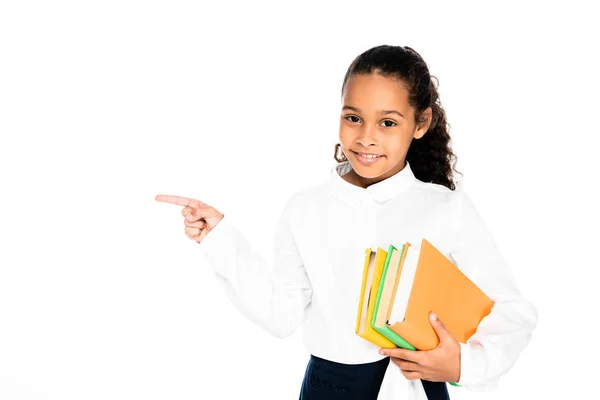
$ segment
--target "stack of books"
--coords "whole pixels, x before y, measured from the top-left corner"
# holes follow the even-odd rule
[[[429,314],[434,311],[452,335],[460,342],[465,343],[475,332],[481,320],[491,312],[494,302],[444,255],[424,238],[420,244],[413,245],[406,243],[398,248],[393,245],[389,246],[388,250],[367,248],[356,323],[356,334],[379,347],[390,348],[397,347],[413,350],[430,350],[438,347],[439,339],[430,323]]]

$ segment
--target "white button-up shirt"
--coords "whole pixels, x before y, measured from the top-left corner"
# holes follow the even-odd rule
[[[398,174],[365,188],[350,184],[341,177],[352,168],[348,161],[334,165],[328,182],[295,193],[287,202],[277,228],[273,265],[268,265],[260,254],[253,251],[248,242],[226,214],[199,245],[235,304],[246,316],[272,334],[281,338],[291,335],[302,323],[304,343],[309,353],[338,363],[357,364],[380,360],[379,347],[356,335],[355,329],[366,247],[388,249],[390,244],[399,246],[405,243],[418,244],[424,237],[444,254],[495,302],[492,312],[481,321],[475,334],[461,348],[460,385],[473,390],[487,390],[495,387],[501,375],[511,367],[529,341],[538,319],[533,305],[521,296],[512,274],[498,250],[487,228],[470,199],[461,188],[453,191],[441,185],[416,180],[408,162]],[[382,384],[378,399],[395,399],[420,400],[426,397],[420,380],[407,380],[396,365],[390,362]]]

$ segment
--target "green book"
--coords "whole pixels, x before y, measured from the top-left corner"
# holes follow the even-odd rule
[[[371,322],[371,326],[378,332],[397,346],[401,348],[412,350],[417,349],[391,329],[387,324],[388,321],[387,316],[391,307],[395,289],[396,289],[399,272],[400,263],[405,250],[405,245],[399,250],[391,244],[388,249],[387,255],[381,277],[374,310]]]

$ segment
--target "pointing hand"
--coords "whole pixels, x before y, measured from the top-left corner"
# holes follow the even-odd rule
[[[214,208],[198,200],[177,196],[160,194],[155,197],[156,201],[168,203],[184,207],[181,212],[184,217],[185,231],[186,235],[191,239],[199,243],[203,240],[210,231],[220,222],[224,215]]]

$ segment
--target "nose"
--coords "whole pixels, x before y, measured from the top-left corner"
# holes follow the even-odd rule
[[[371,145],[377,145],[377,131],[376,127],[373,127],[367,124],[363,124],[360,130],[359,135],[357,138],[357,143],[361,144],[362,146],[367,147]]]

